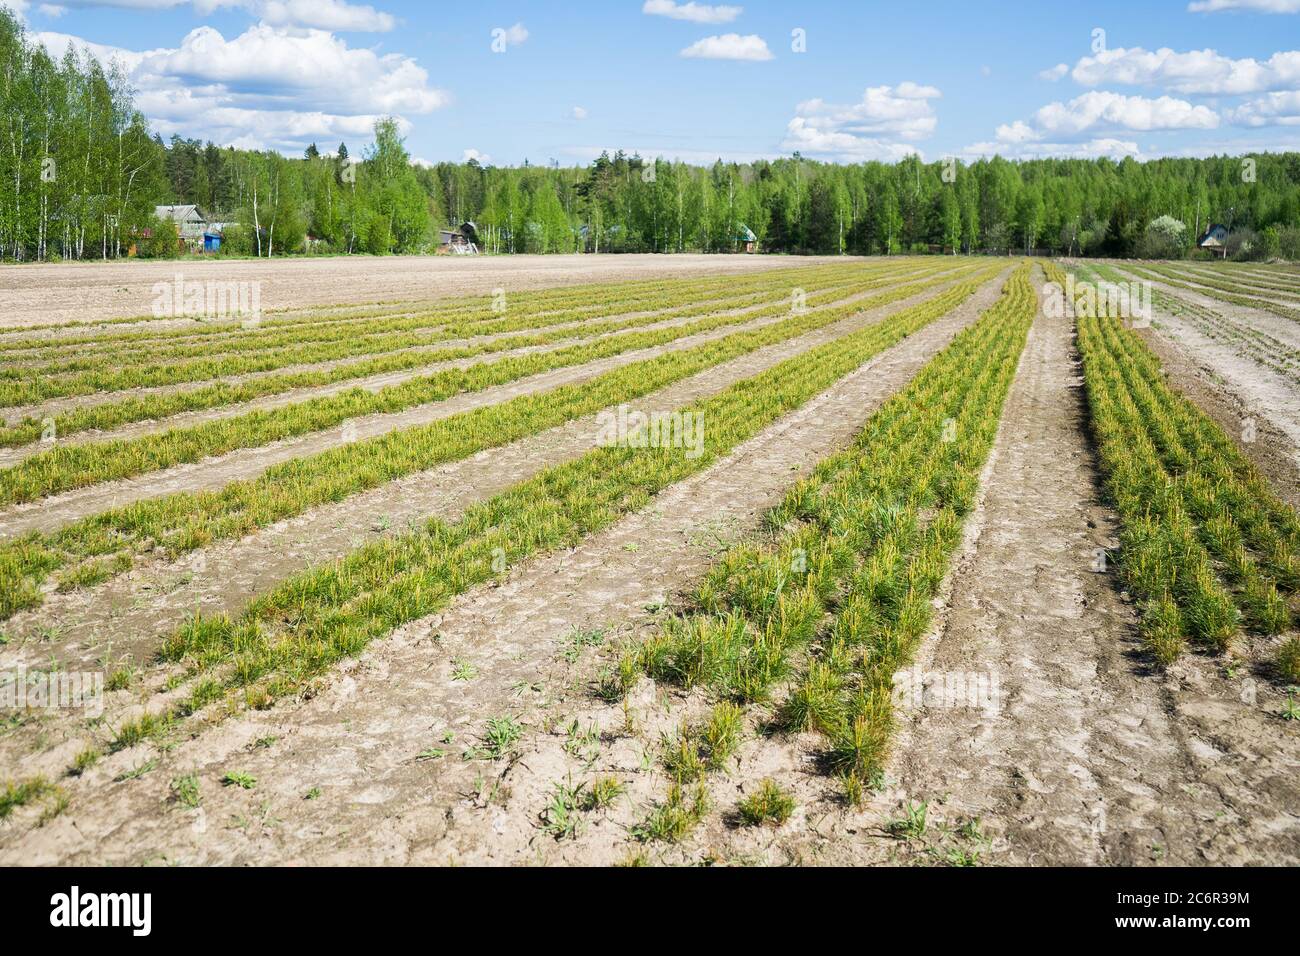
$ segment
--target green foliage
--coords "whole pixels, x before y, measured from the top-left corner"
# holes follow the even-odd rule
[[[332,156],[313,145],[300,156],[227,148],[174,136],[168,143],[151,136],[123,73],[80,52],[56,64],[27,36],[15,16],[0,11],[0,54],[16,67],[0,91],[0,106],[19,136],[0,152],[0,256],[18,259],[120,256],[148,224],[156,204],[193,203],[219,221],[239,223],[224,237],[222,254],[270,256],[303,252],[307,235],[316,240],[311,252],[384,254],[429,251],[439,225],[476,222],[484,250],[492,252],[735,252],[741,227],[752,229],[763,251],[870,254],[906,251],[1044,249],[1069,254],[1133,255],[1150,235],[1148,225],[1167,217],[1199,228],[1216,219],[1259,234],[1242,256],[1289,255],[1284,230],[1300,227],[1300,166],[1294,153],[1256,155],[1256,182],[1242,182],[1239,158],[1132,160],[979,160],[944,178],[945,164],[910,156],[893,165],[877,162],[838,166],[800,157],[700,166],[606,152],[586,167],[485,167],[475,160],[414,167],[391,116],[377,120],[371,144],[354,164],[345,143]],[[57,179],[41,179],[42,161],[49,156],[57,163]],[[142,252],[171,255],[162,240]]]
[[[1171,663],[1190,641],[1217,653],[1227,650],[1241,626],[1262,634],[1278,634],[1292,627],[1288,599],[1300,586],[1300,516],[1272,493],[1267,483],[1236,445],[1208,415],[1168,385],[1160,362],[1138,335],[1115,318],[1078,317],[1078,335],[1093,431],[1097,438],[1107,491],[1121,519],[1121,568],[1128,585],[1142,602],[1142,631],[1151,652],[1159,663]],[[1064,281],[1064,273],[1054,265],[1047,266],[1053,280]]]

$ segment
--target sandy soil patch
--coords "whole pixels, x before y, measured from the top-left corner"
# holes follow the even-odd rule
[[[159,756],[159,768],[134,780],[115,784],[113,778],[146,758],[139,748],[114,755],[69,788],[73,801],[61,817],[6,844],[0,858],[38,862],[58,860],[214,862],[435,862],[542,858],[555,843],[538,829],[532,807],[563,769],[556,761],[564,755],[570,707],[584,712],[598,705],[580,687],[569,654],[573,630],[602,626],[624,634],[652,625],[656,607],[702,574],[720,543],[750,530],[801,471],[849,442],[867,416],[997,296],[1000,284],[994,280],[954,313],[911,336],[743,445],[723,461],[659,495],[650,507],[589,539],[572,552],[547,556],[517,568],[502,586],[474,589],[437,617],[408,625],[341,670],[329,687],[310,701],[232,720]],[[488,716],[512,716],[525,728],[516,760],[461,760],[465,747],[476,743]],[[171,775],[192,772],[202,778],[205,800],[201,813],[164,812]],[[217,788],[216,779],[231,768],[250,772],[261,781],[254,792]]]
[[[150,315],[157,282],[173,282],[178,272],[187,281],[260,282],[262,309],[433,299],[489,293],[495,288],[520,289],[653,278],[735,274],[823,262],[845,262],[844,258],[725,255],[537,255],[464,257],[426,256],[295,258],[276,259],[85,262],[5,267],[6,282],[0,292],[0,311],[5,326],[33,326],[73,321],[86,322]]]

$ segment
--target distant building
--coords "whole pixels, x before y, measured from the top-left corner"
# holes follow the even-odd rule
[[[1197,241],[1198,248],[1214,250],[1225,250],[1229,233],[1227,227],[1217,223],[1209,225],[1205,233]]]
[[[478,238],[476,225],[472,222],[466,221],[457,228],[442,229],[439,236],[440,242],[438,253],[445,254],[473,255],[479,252],[477,244]]]
[[[183,205],[160,205],[155,207],[155,217],[161,220],[170,220],[175,223],[181,245],[191,251],[198,251],[205,248],[205,233],[210,232],[208,217],[193,203]]]
[[[744,252],[749,253],[755,253],[757,245],[757,237],[747,226],[742,224],[738,228],[735,240],[738,246],[743,246]]]

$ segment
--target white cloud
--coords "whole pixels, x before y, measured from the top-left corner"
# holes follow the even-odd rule
[[[396,17],[367,5],[352,5],[340,0],[266,0],[249,4],[255,14],[268,24],[275,25],[312,27],[327,30],[350,32],[390,32],[397,24]]]
[[[764,61],[772,59],[773,55],[762,38],[756,35],[742,36],[734,32],[718,36],[704,37],[681,51],[681,56],[689,58],[720,59],[755,61]]]
[[[136,104],[161,134],[211,139],[221,145],[299,150],[311,141],[366,137],[381,115],[396,115],[403,130],[410,128],[402,114],[424,114],[447,104],[450,95],[429,85],[428,73],[408,56],[351,48],[344,40],[326,31],[256,25],[230,40],[206,25],[189,32],[176,48],[134,51],[85,42],[67,34],[44,32],[33,35],[57,58],[73,43],[103,61],[117,60],[138,92]]]
[[[851,160],[876,159],[896,159],[918,151],[911,141],[932,135],[938,123],[929,101],[941,97],[939,89],[904,81],[896,86],[867,87],[858,103],[838,106],[817,98],[798,104],[795,117],[790,120],[782,146],[784,150]]]
[[[200,26],[185,36],[176,50],[154,51],[146,55],[139,68],[143,78],[153,74],[200,85],[219,84],[233,96],[269,104],[281,99],[300,107],[307,105],[339,112],[353,111],[426,113],[447,103],[447,94],[428,86],[428,73],[411,58],[398,54],[377,54],[373,49],[351,48],[342,39],[322,30],[285,30],[258,23],[229,41],[212,27]]]
[[[1038,109],[1030,125],[1019,121],[998,128],[998,140],[1009,143],[1021,143],[1053,136],[1070,138],[1102,129],[1118,129],[1144,131],[1217,128],[1220,116],[1209,108],[1166,96],[1153,99],[1137,96],[1128,96],[1106,91],[1090,91],[1066,103],[1055,102]]]
[[[190,5],[199,16],[207,16],[221,9],[241,9],[273,26],[311,28],[349,32],[388,32],[397,26],[396,18],[369,5],[355,5],[342,0],[62,0],[60,6],[78,8],[104,7],[135,10],[158,10]]]
[[[1085,86],[1112,84],[1159,86],[1180,93],[1223,95],[1237,95],[1300,85],[1300,51],[1277,52],[1262,62],[1252,58],[1234,59],[1223,56],[1211,49],[1180,53],[1166,47],[1152,52],[1138,47],[1108,50],[1079,60],[1072,72],[1073,79]]]
[[[1247,127],[1282,126],[1291,126],[1300,125],[1300,91],[1291,91],[1274,92],[1244,103],[1234,109],[1226,111],[1225,117],[1235,125]]]
[[[998,126],[996,133],[998,143],[1015,144],[1031,142],[1040,138],[1041,134],[1022,121],[1017,120],[1012,123]]]
[[[1119,130],[1130,131],[1211,130],[1220,126],[1220,116],[1208,107],[1165,96],[1154,99],[1137,96],[1128,96],[1106,91],[1090,91],[1065,103],[1053,102],[1039,109],[1029,121],[1017,120],[997,127],[994,142],[975,143],[964,151],[969,155],[988,155],[996,153],[1011,158],[1031,158],[1043,156],[1078,157],[1086,158],[1104,156],[1115,158],[1142,155],[1137,143],[1108,133]]]
[[[1142,154],[1136,142],[1110,138],[1096,138],[1085,142],[1075,143],[1059,143],[1031,142],[1009,143],[1002,140],[972,144],[962,151],[962,155],[971,158],[987,157],[997,155],[1010,159],[1059,158],[1075,158],[1088,159],[1104,157],[1118,160],[1128,156],[1141,159]]]
[[[1271,14],[1300,12],[1300,0],[1193,0],[1188,7],[1189,12],[1216,12],[1232,10],[1252,10]]]
[[[729,23],[739,16],[744,8],[738,6],[698,4],[694,2],[676,3],[671,0],[645,0],[642,10],[644,14],[664,16],[675,19],[705,24]]]
[[[602,146],[580,145],[561,147],[560,153],[584,162],[595,160],[602,152],[612,155],[620,149],[628,156],[639,156],[648,161],[654,158],[659,158],[707,166],[718,160],[743,164],[776,159],[783,155],[778,151],[710,150],[659,146],[636,146],[621,142]]]
[[[1046,81],[1053,82],[1059,81],[1062,78],[1069,72],[1069,66],[1064,63],[1060,63],[1055,66],[1048,69],[1043,70],[1038,73],[1038,78]]]
[[[462,163],[466,163],[471,160],[475,160],[481,165],[488,165],[492,161],[490,156],[472,148],[463,149],[461,160]]]
[[[571,110],[571,115],[574,120],[585,120],[588,115],[587,109],[581,106],[574,106]]]

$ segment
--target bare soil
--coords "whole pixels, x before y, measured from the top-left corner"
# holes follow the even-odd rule
[[[477,391],[459,393],[448,398],[396,412],[358,416],[338,426],[255,447],[236,449],[221,455],[120,480],[96,484],[0,510],[0,539],[36,531],[47,533],[87,515],[160,495],[218,489],[233,481],[252,478],[277,464],[400,429],[420,426],[478,408],[564,386],[583,383],[609,371],[650,358],[716,341],[736,333],[786,321],[788,315],[768,316],[686,336],[648,348],[635,349],[581,364],[556,368]],[[952,284],[947,282],[915,297],[918,301]],[[860,293],[828,305],[851,302],[872,293]]]
[[[699,578],[721,545],[746,533],[804,469],[847,443],[873,409],[911,377],[930,356],[995,299],[1001,283],[991,281],[966,305],[894,347],[743,445],[721,462],[659,495],[652,505],[566,553],[545,556],[516,568],[501,586],[473,589],[440,615],[407,625],[338,671],[327,689],[309,701],[232,719],[156,756],[148,746],[113,754],[66,788],[72,801],[63,814],[43,827],[3,838],[0,859],[38,863],[84,860],[129,862],[433,862],[540,859],[555,842],[540,833],[532,808],[538,789],[548,789],[567,758],[567,710],[597,707],[578,672],[594,654],[572,644],[573,630],[603,626],[621,636],[651,627],[662,604]],[[461,758],[480,741],[485,719],[513,715],[525,728],[516,757],[499,761]],[[183,812],[168,801],[170,779],[185,772],[199,775],[205,796],[202,811]],[[217,781],[228,770],[242,770],[259,778],[255,791],[219,787]],[[114,782],[115,776],[155,758],[158,767],[132,781]],[[644,749],[646,740],[626,740],[619,753]]]
[[[624,644],[645,637],[723,549],[748,535],[799,474],[849,442],[867,416],[995,298],[1000,281],[986,285],[970,303],[889,350],[704,471],[660,494],[649,507],[569,550],[522,563],[500,584],[472,589],[438,615],[409,624],[338,669],[314,698],[240,715],[163,749],[145,744],[104,758],[80,778],[62,778],[69,806],[42,827],[28,807],[0,826],[0,863],[285,864],[613,863],[637,857],[660,863],[867,864],[1293,865],[1300,861],[1300,723],[1280,718],[1286,695],[1268,666],[1276,640],[1245,637],[1230,658],[1191,653],[1164,672],[1152,668],[1138,641],[1135,613],[1109,560],[1118,540],[1090,437],[1072,320],[1040,314],[1030,333],[973,512],[916,666],[930,674],[996,677],[991,705],[971,708],[932,695],[904,715],[884,784],[861,809],[849,809],[817,764],[823,742],[811,735],[769,735],[759,708],[733,764],[707,782],[712,809],[682,845],[639,844],[632,831],[666,791],[656,760],[661,737],[707,705],[704,698],[642,680],[625,705],[600,701],[594,687]],[[53,596],[46,608],[20,619],[32,635],[53,624],[63,629],[1,650],[12,661],[57,655],[83,660],[148,649],[189,607],[236,607],[278,578],[426,515],[455,516],[471,502],[589,447],[594,420],[585,420],[391,485],[202,553],[198,566],[152,564],[83,594]],[[1259,417],[1260,440],[1240,445],[1291,503],[1299,502],[1295,438],[1285,418],[1293,390],[1257,374],[1247,360],[1163,316],[1147,335],[1174,384],[1236,437],[1244,414]],[[85,741],[81,722],[40,719],[0,734],[0,764],[57,776]],[[703,396],[800,350],[795,340],[710,370],[646,400],[665,406]],[[782,827],[741,828],[733,815],[737,802],[770,776],[794,793],[798,809]],[[552,829],[556,793],[608,774],[626,788],[610,808],[582,812],[572,834]],[[490,717],[512,717],[523,733],[502,760],[478,752]],[[177,803],[171,783],[194,773],[204,794],[198,810]],[[896,825],[908,808],[926,807],[927,825],[909,836]],[[220,786],[229,770],[256,777],[254,789]],[[134,704],[132,690],[111,695],[109,720]],[[848,329],[814,332],[824,342]]]
[[[1293,863],[1300,859],[1300,734],[1277,716],[1282,697],[1275,687],[1255,681],[1247,668],[1231,679],[1220,661],[1192,655],[1162,675],[1152,670],[1138,643],[1135,617],[1103,551],[1117,544],[1113,516],[1100,499],[1100,476],[1086,428],[1087,418],[1070,320],[1040,316],[1033,330],[1002,423],[972,545],[959,560],[942,630],[924,655],[923,670],[998,674],[1002,700],[996,714],[961,707],[924,706],[899,740],[894,775],[904,800],[932,800],[939,818],[953,823],[978,817],[990,845],[987,861],[1023,864],[1096,864]]]
[[[5,625],[14,642],[0,649],[0,663],[34,665],[55,655],[66,668],[102,658],[146,660],[161,636],[195,610],[211,613],[235,611],[254,596],[307,566],[336,558],[375,538],[434,517],[451,521],[472,504],[528,478],[547,467],[577,457],[592,448],[598,431],[596,414],[511,443],[395,481],[282,522],[237,541],[223,543],[172,560],[143,558],[132,571],[97,587],[64,593],[50,592],[41,608],[15,615]],[[706,370],[638,400],[638,408],[673,409],[711,395],[809,349],[875,323],[939,294],[948,282],[916,295],[851,317],[827,327],[750,353]],[[981,295],[980,301],[999,285],[993,282]]]
[[[840,258],[727,255],[646,255],[579,255],[328,257],[321,258],[138,260],[7,266],[0,294],[0,313],[4,326],[34,326],[72,321],[85,322],[150,315],[156,295],[152,290],[157,282],[173,283],[178,273],[187,281],[261,282],[261,308],[268,309],[433,299],[489,293],[495,288],[516,289],[637,280],[658,277],[684,277],[744,273],[810,263],[846,260]]]
[[[1142,332],[1143,338],[1160,359],[1171,384],[1213,418],[1271,482],[1278,495],[1295,507],[1300,507],[1300,392],[1294,382],[1222,342],[1216,341],[1165,309],[1156,308],[1153,326]],[[1279,324],[1283,333],[1300,342],[1300,331],[1295,324],[1258,310],[1241,308],[1177,289],[1156,285],[1173,298],[1194,302],[1231,323],[1274,333]],[[1247,420],[1254,424],[1255,440],[1243,441]]]

